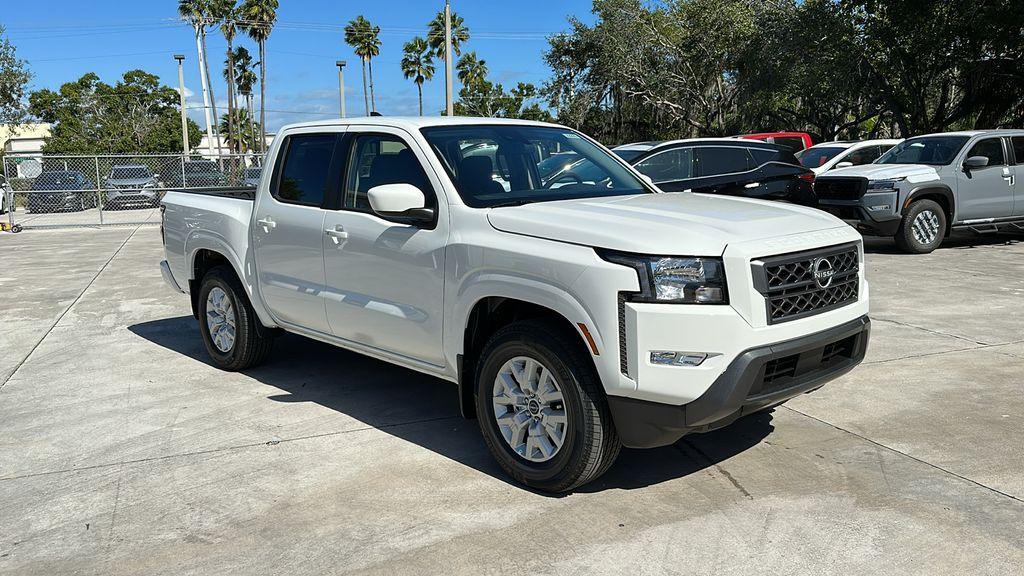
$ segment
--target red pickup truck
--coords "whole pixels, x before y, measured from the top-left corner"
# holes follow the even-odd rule
[[[758,140],[769,142],[785,146],[791,148],[794,153],[810,147],[814,144],[810,135],[804,132],[767,132],[761,133],[742,135],[742,138]]]

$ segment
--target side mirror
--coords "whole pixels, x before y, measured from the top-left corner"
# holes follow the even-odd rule
[[[848,161],[841,161],[841,162],[836,163],[835,168],[843,168],[855,166],[852,162]]]
[[[378,215],[386,219],[412,223],[419,222],[428,222],[434,218],[434,210],[426,207],[426,199],[423,191],[413,185],[406,183],[397,183],[377,186],[370,189],[367,194],[371,208]]]
[[[968,158],[964,161],[963,166],[966,170],[981,168],[988,166],[989,162],[988,158],[984,156],[973,156]]]

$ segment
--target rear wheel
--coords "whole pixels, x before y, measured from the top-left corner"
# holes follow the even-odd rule
[[[516,480],[530,487],[549,492],[564,492],[594,480],[608,468],[618,455],[620,445],[595,369],[574,334],[551,322],[523,321],[514,323],[496,332],[485,346],[476,375],[476,404],[479,424],[489,450],[504,470]]]
[[[932,200],[925,199],[916,201],[909,206],[903,217],[895,238],[897,246],[902,250],[912,253],[923,254],[932,252],[941,244],[945,235],[947,220],[945,212],[939,204]]]
[[[200,328],[207,351],[216,366],[224,370],[237,371],[253,367],[264,361],[271,351],[273,340],[270,331],[262,326],[254,311],[240,282],[231,269],[225,266],[218,266],[208,271],[202,281],[198,297]]]

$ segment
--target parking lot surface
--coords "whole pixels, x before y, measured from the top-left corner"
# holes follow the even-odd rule
[[[160,277],[161,245],[156,226],[24,232],[0,237],[0,574],[515,574],[1020,574],[1024,561],[1024,244],[1022,236],[966,236],[927,256],[899,255],[889,242],[869,241],[867,258],[874,336],[864,365],[821,390],[713,433],[689,436],[670,448],[625,452],[606,477],[562,498],[537,494],[510,483],[487,452],[475,423],[459,418],[452,385],[296,336],[282,337],[267,365],[243,374],[220,372],[209,365],[186,297],[167,290]]]

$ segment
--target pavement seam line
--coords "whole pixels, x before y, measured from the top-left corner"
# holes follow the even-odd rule
[[[56,319],[29,351],[22,360],[18,362],[14,369],[0,384],[0,391],[11,380],[35,352],[37,349],[53,330],[63,319],[70,310],[76,305],[95,282],[107,267],[142,226],[140,223],[118,247],[111,256],[99,269],[93,277],[75,298]]]
[[[131,465],[194,456],[205,455],[263,446],[274,446],[285,443],[322,438],[370,430],[384,430],[398,427],[449,420],[462,419],[458,416],[443,416],[382,425],[368,425],[358,428],[266,441],[255,442],[188,452],[113,462],[77,467],[24,474],[4,477],[0,477],[0,482],[60,474],[94,470],[119,466],[127,464]]]
[[[982,350],[990,350],[996,353],[1017,358],[1019,357],[1014,354],[997,350],[995,348],[1022,343],[1024,340],[1019,340],[1010,342],[994,344],[983,344],[971,347],[944,351],[919,353],[895,358],[863,362],[864,365],[874,365],[904,360],[921,358],[949,354]]]
[[[958,335],[944,332],[915,325],[900,321],[874,315],[870,316],[872,321],[886,322],[927,332],[932,334],[944,336],[971,342],[975,344],[986,346],[996,345],[998,343],[989,343]]]
[[[788,406],[780,406],[790,411],[831,427],[835,429],[853,436],[886,450],[905,457],[968,483],[979,487],[983,489],[1008,498],[1024,505],[1024,501],[1022,499],[947,469],[869,438],[857,433],[826,421]]]

